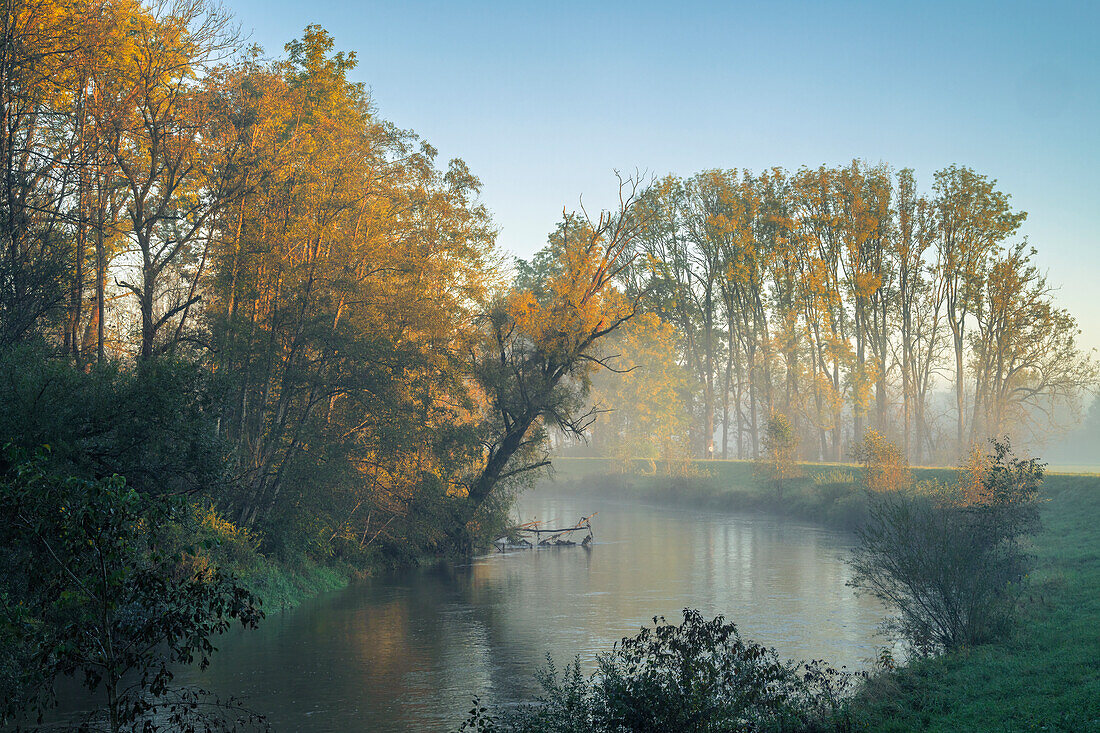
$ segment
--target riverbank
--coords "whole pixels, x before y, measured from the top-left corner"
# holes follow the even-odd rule
[[[260,564],[242,572],[240,576],[245,585],[261,599],[263,609],[268,613],[296,607],[305,601],[320,594],[345,588],[354,575],[346,568],[308,563],[291,566],[264,559]]]
[[[863,729],[877,731],[1100,731],[1100,545],[1100,474],[1049,473],[1044,483],[1043,528],[1033,541],[1037,565],[1030,577],[1019,626],[1010,638],[963,652],[918,662],[874,678],[857,699],[857,717]],[[631,473],[611,472],[611,463],[602,459],[557,459],[555,481],[611,494],[718,509],[767,511],[848,528],[858,525],[863,504],[858,492],[839,488],[846,473],[859,475],[856,465],[804,464],[803,477],[789,481],[780,500],[773,488],[755,479],[750,461],[692,462],[681,475],[668,475],[648,461],[636,461]],[[916,468],[916,478],[950,479],[953,469]]]
[[[896,673],[878,676],[860,698],[861,713],[868,730],[891,731],[1100,731],[1100,501],[1100,474],[1050,474],[1044,483],[1043,529],[1035,538],[1036,567],[1029,580],[1019,626],[1011,638],[964,652],[911,664]]]
[[[555,458],[553,464],[553,481],[559,485],[584,490],[595,489],[606,495],[721,511],[761,511],[816,522],[832,528],[852,530],[865,520],[867,508],[866,496],[856,481],[860,470],[857,464],[802,463],[796,477],[785,479],[781,489],[756,476],[754,462],[738,460],[695,461],[679,465],[670,473],[662,462],[638,459],[629,462],[624,471],[617,467],[622,463],[600,458]],[[929,479],[948,480],[954,477],[955,470],[940,468],[915,468],[914,472],[918,480]]]

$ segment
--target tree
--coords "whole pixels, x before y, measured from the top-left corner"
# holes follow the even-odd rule
[[[664,320],[674,324],[684,341],[682,351],[699,384],[701,419],[698,429],[699,456],[713,459],[716,401],[716,381],[719,358],[718,310],[721,303],[718,284],[721,274],[720,255],[713,240],[706,237],[698,207],[706,205],[705,196],[699,196],[699,181],[686,181],[670,176],[658,181],[645,191],[638,203],[645,226],[638,231],[637,249],[642,256],[638,265],[646,270],[647,304]]]
[[[896,219],[898,275],[897,303],[899,334],[896,350],[901,375],[903,451],[908,459],[920,462],[929,439],[926,411],[935,366],[939,361],[944,342],[941,337],[944,292],[942,279],[935,276],[926,256],[935,239],[935,221],[930,202],[916,193],[916,184],[911,170],[903,169],[897,174]]]
[[[104,691],[106,725],[112,733],[141,724],[144,730],[181,729],[193,701],[185,697],[177,707],[168,696],[173,675],[169,665],[196,662],[205,668],[214,649],[211,638],[227,630],[234,620],[251,629],[262,618],[255,597],[230,576],[204,565],[190,566],[184,557],[187,548],[174,549],[168,535],[176,507],[172,502],[137,493],[119,477],[91,480],[51,475],[44,454],[31,458],[9,447],[3,460],[0,482],[0,535],[9,551],[0,563],[0,598],[5,620],[0,630],[0,647],[15,652],[24,663],[16,680],[7,679],[0,721],[17,719],[27,706],[41,711],[52,705],[53,680],[62,675],[79,675],[89,691]]]
[[[377,550],[399,557],[446,550],[457,476],[469,470],[476,454],[475,409],[466,392],[466,354],[478,335],[471,321],[495,275],[494,241],[488,215],[478,199],[480,183],[460,159],[439,167],[432,147],[375,115],[364,85],[348,80],[356,62],[354,54],[335,50],[332,36],[312,25],[287,46],[288,59],[267,66],[253,61],[231,71],[226,80],[240,115],[250,118],[248,146],[260,152],[246,192],[220,220],[228,229],[211,250],[212,277],[205,284],[206,314],[216,346],[215,369],[226,388],[220,431],[231,444],[240,486],[228,502],[240,524],[264,531],[266,548],[281,556],[338,552],[358,560]]]
[[[869,169],[854,161],[852,165],[836,172],[834,200],[837,206],[841,251],[840,263],[844,276],[844,285],[852,305],[852,320],[855,360],[851,376],[852,394],[853,443],[863,435],[864,416],[870,404],[871,385],[874,384],[877,413],[876,427],[881,428],[885,418],[886,383],[886,338],[889,328],[887,308],[892,301],[892,267],[889,205],[891,192],[889,173],[884,167]]]
[[[1077,348],[1076,339],[1080,332],[1076,321],[1068,311],[1053,304],[1053,292],[1032,261],[1036,251],[1020,244],[992,258],[984,285],[984,291],[974,314],[976,328],[972,340],[972,369],[975,379],[975,389],[971,433],[972,442],[981,434],[1010,435],[1030,426],[1036,413],[1048,417],[1042,427],[1049,430],[1060,406],[1078,404],[1080,397],[1096,381],[1096,366]],[[1041,441],[1044,429],[1034,431]]]
[[[965,422],[965,347],[968,320],[972,313],[980,308],[989,257],[1002,242],[1016,232],[1026,217],[1026,213],[1011,210],[1008,195],[995,188],[995,181],[964,167],[952,166],[936,173],[933,186],[937,236],[936,243],[940,278],[942,282],[948,325],[952,335],[955,364],[956,430],[956,444],[959,449],[966,445]]]
[[[237,176],[225,175],[234,167],[233,157],[243,150],[244,134],[218,134],[232,123],[217,118],[225,109],[217,103],[213,68],[237,48],[227,14],[204,0],[176,0],[127,17],[127,32],[133,39],[133,52],[123,57],[112,78],[104,80],[104,91],[99,101],[106,147],[129,193],[127,203],[130,231],[139,259],[130,275],[119,282],[137,298],[141,324],[140,355],[144,359],[174,346],[176,338],[158,344],[158,335],[199,298],[188,287],[169,289],[169,275],[197,242],[210,241],[215,215],[240,194]]]
[[[841,282],[843,249],[836,202],[834,196],[836,172],[823,166],[816,170],[802,168],[794,177],[791,190],[795,240],[800,276],[799,290],[802,303],[802,316],[809,342],[814,401],[811,416],[819,431],[820,455],[839,462],[843,454],[844,422],[843,409],[851,387],[847,376],[855,357],[850,342],[850,317],[844,302]]]
[[[67,235],[75,224],[79,233],[84,213],[81,206],[85,146],[82,102],[89,61],[103,56],[100,46],[104,25],[98,3],[70,3],[51,0],[15,0],[7,4],[0,22],[0,191],[0,346],[45,335],[45,328],[60,322],[72,274],[82,261]]]
[[[862,478],[864,487],[870,492],[877,494],[903,491],[911,487],[913,480],[907,458],[897,445],[875,430],[867,430],[853,451],[853,457],[862,467]]]
[[[673,327],[652,313],[644,313],[633,319],[604,341],[605,361],[614,365],[594,377],[592,395],[594,403],[604,414],[593,428],[594,439],[604,453],[616,456],[625,462],[631,458],[661,459],[671,471],[671,465],[688,457],[687,436],[690,418],[686,405],[685,393],[691,388],[690,374],[676,359],[676,335]]]
[[[782,501],[784,480],[800,476],[800,468],[796,459],[798,440],[790,420],[783,413],[773,412],[766,421],[763,440],[763,454],[759,462],[768,478],[775,483],[778,500]]]
[[[468,517],[481,506],[500,483],[550,464],[541,452],[547,425],[582,436],[596,414],[583,408],[593,371],[608,364],[599,351],[601,341],[635,316],[638,306],[613,286],[616,280],[633,261],[632,244],[638,230],[638,182],[620,180],[619,209],[573,229],[561,243],[556,265],[533,289],[513,291],[493,301],[491,308],[479,318],[484,333],[472,356],[473,373],[484,400],[486,416],[482,429],[484,456],[473,478],[467,483]]]

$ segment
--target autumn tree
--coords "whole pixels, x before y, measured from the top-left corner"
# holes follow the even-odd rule
[[[53,0],[19,0],[8,4],[0,22],[0,143],[0,346],[43,334],[46,326],[61,320],[74,258],[68,235],[82,214],[73,198],[82,196],[82,159],[85,146],[82,137],[81,80],[87,80],[87,57],[96,55],[96,43],[101,40],[96,3],[61,3]]]
[[[637,180],[620,181],[618,210],[569,228],[559,246],[555,266],[531,289],[513,290],[493,301],[490,308],[478,318],[484,335],[472,354],[473,372],[484,400],[486,413],[483,431],[483,458],[467,487],[469,512],[482,505],[500,483],[550,464],[543,450],[546,429],[551,426],[580,436],[590,425],[595,413],[584,407],[593,372],[607,364],[600,342],[637,314],[637,301],[627,298],[614,284],[634,258],[632,244],[640,226]]]
[[[803,168],[794,177],[791,190],[794,231],[800,278],[799,291],[812,368],[807,372],[812,385],[813,400],[811,418],[818,430],[820,456],[838,461],[842,458],[844,426],[843,408],[852,385],[846,376],[854,357],[850,341],[850,317],[845,305],[842,289],[842,245],[837,208],[833,195],[835,173],[823,166],[815,170]]]
[[[704,236],[698,215],[691,212],[702,203],[693,184],[668,176],[649,188],[638,204],[644,210],[645,229],[638,232],[639,267],[645,269],[648,306],[664,320],[674,324],[683,341],[682,351],[699,384],[700,420],[696,430],[699,455],[706,458],[714,457],[717,370],[720,363],[719,347],[719,308],[721,303],[718,282],[722,274],[718,251],[711,241],[701,241]]]
[[[237,48],[229,16],[204,0],[176,0],[128,16],[126,32],[132,43],[131,53],[121,58],[112,78],[102,80],[101,125],[107,149],[128,192],[126,213],[137,260],[120,283],[136,297],[140,318],[140,356],[144,359],[173,346],[175,338],[160,343],[157,336],[199,298],[188,287],[170,287],[170,275],[198,242],[210,242],[215,215],[238,193],[228,187],[237,179],[224,175],[242,144],[241,136],[218,134],[230,121],[218,118],[224,109],[216,100],[218,91],[207,74]]]
[[[762,471],[770,481],[774,482],[777,498],[781,501],[783,497],[783,482],[800,475],[800,468],[797,462],[798,439],[790,420],[783,413],[773,412],[766,421],[763,439],[763,455],[758,461],[758,470]]]
[[[912,474],[906,457],[897,445],[877,431],[868,430],[854,448],[853,457],[862,468],[862,478],[864,486],[868,491],[879,494],[906,490],[913,484]]]
[[[980,308],[989,259],[999,245],[1018,230],[1027,214],[1011,210],[1008,195],[996,188],[996,182],[965,167],[952,166],[936,173],[933,187],[936,216],[936,246],[948,325],[951,332],[955,371],[954,382],[956,417],[956,439],[959,446],[965,445],[966,337],[969,317]]]
[[[679,358],[695,375],[696,389],[686,397],[694,414],[694,454],[712,457],[712,440],[720,435],[723,455],[758,455],[762,417],[777,409],[790,417],[801,446],[823,459],[841,461],[868,428],[901,440],[907,458],[952,461],[960,446],[989,430],[1016,431],[1043,414],[1065,413],[1087,391],[1095,372],[1074,340],[1075,323],[1049,297],[1009,242],[1023,220],[991,180],[966,168],[950,167],[937,173],[930,194],[921,195],[911,171],[854,161],[845,166],[762,171],[708,170],[686,179],[667,177],[655,183],[641,198],[650,222],[639,232],[636,263],[623,274],[628,292],[648,291],[643,306],[677,328]],[[1028,365],[1015,372],[1015,378],[1032,380],[1032,388],[1007,388],[996,340],[1030,341]],[[933,405],[949,371],[956,429],[950,439],[938,424],[941,417]],[[1014,297],[1016,313],[1031,312],[1036,328],[1010,337],[1003,311]],[[1027,288],[1006,274],[1012,271],[1029,284],[1030,297],[1007,295]],[[993,392],[1020,398],[1010,406]]]
[[[470,428],[476,409],[466,395],[464,357],[476,337],[470,321],[494,276],[493,234],[478,196],[479,182],[460,160],[440,170],[431,147],[374,115],[364,87],[347,79],[356,62],[354,54],[334,51],[333,37],[315,25],[287,46],[288,60],[271,65],[252,64],[234,84],[246,112],[255,118],[248,146],[264,153],[253,172],[265,185],[250,188],[222,220],[229,226],[212,254],[214,278],[207,292],[214,343],[219,345],[216,367],[229,388],[221,431],[237,449],[241,486],[232,501],[236,518],[244,525],[264,528],[279,537],[315,536],[355,554],[378,544],[410,552],[445,538],[454,475],[468,469],[476,446]],[[403,533],[413,528],[423,535],[402,547]],[[428,522],[427,513],[443,512]]]
[[[943,281],[935,275],[934,264],[927,260],[936,235],[934,214],[930,202],[917,194],[915,180],[911,170],[903,169],[897,173],[896,213],[897,295],[896,317],[899,330],[895,350],[901,378],[903,453],[912,460],[920,461],[928,445],[927,407],[936,367],[943,349]]]
[[[1044,428],[1050,428],[1060,405],[1073,404],[1096,380],[1096,368],[1089,358],[1081,355],[1076,342],[1079,331],[1076,319],[1053,302],[1053,292],[1033,261],[1035,251],[1022,243],[992,256],[974,315],[975,329],[972,338],[972,367],[975,383],[970,435],[972,444],[981,435],[1001,435],[1031,428],[1035,415],[1047,415]]]

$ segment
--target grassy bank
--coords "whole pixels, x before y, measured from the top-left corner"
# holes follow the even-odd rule
[[[1100,731],[1100,475],[1050,474],[1045,483],[1046,502],[1042,508],[1043,530],[1035,539],[1037,565],[1025,595],[1027,600],[1017,632],[1009,639],[961,653],[916,663],[898,672],[875,680],[861,700],[868,731]]]
[[[754,464],[750,461],[728,460],[696,461],[680,467],[670,473],[662,463],[635,459],[624,471],[609,459],[595,458],[554,459],[554,481],[560,486],[582,490],[596,490],[606,495],[628,497],[722,511],[764,511],[818,522],[835,528],[852,529],[860,524],[866,516],[867,504],[865,494],[854,483],[860,468],[854,464],[802,463],[799,477],[784,480],[781,491],[774,485],[755,476]],[[956,474],[953,470],[940,468],[919,468],[914,470],[918,479],[948,480]]]
[[[178,547],[187,547],[195,565],[214,566],[239,578],[244,586],[261,599],[263,610],[268,613],[297,606],[306,600],[321,593],[345,587],[357,572],[351,566],[334,562],[320,563],[301,553],[281,558],[262,552],[260,537],[227,520],[211,506],[192,505],[175,526],[174,539]]]
[[[343,568],[305,563],[294,567],[266,561],[241,573],[242,581],[263,601],[262,607],[268,613],[298,606],[304,601],[319,594],[345,587],[352,577],[350,572]]]
[[[1049,473],[1044,483],[1043,529],[1035,538],[1036,567],[1030,578],[1017,631],[1007,640],[911,665],[873,679],[858,701],[860,727],[870,731],[1100,731],[1100,474]],[[689,465],[685,475],[671,477],[647,461],[638,461],[627,474],[612,471],[610,462],[600,459],[559,459],[555,460],[556,482],[597,491],[717,509],[770,511],[849,528],[858,524],[864,509],[862,496],[827,479],[847,471],[858,476],[858,467],[832,464],[804,464],[804,477],[790,481],[781,500],[773,488],[755,479],[751,462],[717,461]],[[949,478],[955,473],[948,469],[915,469],[918,478]]]

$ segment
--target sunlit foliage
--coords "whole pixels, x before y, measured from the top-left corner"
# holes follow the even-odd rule
[[[1078,327],[1033,263],[1034,251],[1017,237],[1024,218],[993,180],[968,168],[952,166],[935,173],[930,192],[920,193],[912,171],[854,161],[849,165],[783,171],[707,170],[689,178],[663,177],[641,197],[648,216],[637,241],[638,260],[622,279],[628,292],[644,295],[644,307],[675,327],[677,359],[692,375],[690,443],[694,457],[759,458],[767,417],[775,410],[789,416],[804,457],[843,461],[869,428],[898,441],[908,461],[952,464],[988,435],[1007,434],[1036,443],[1058,429],[1096,382],[1096,365],[1077,343]]]

